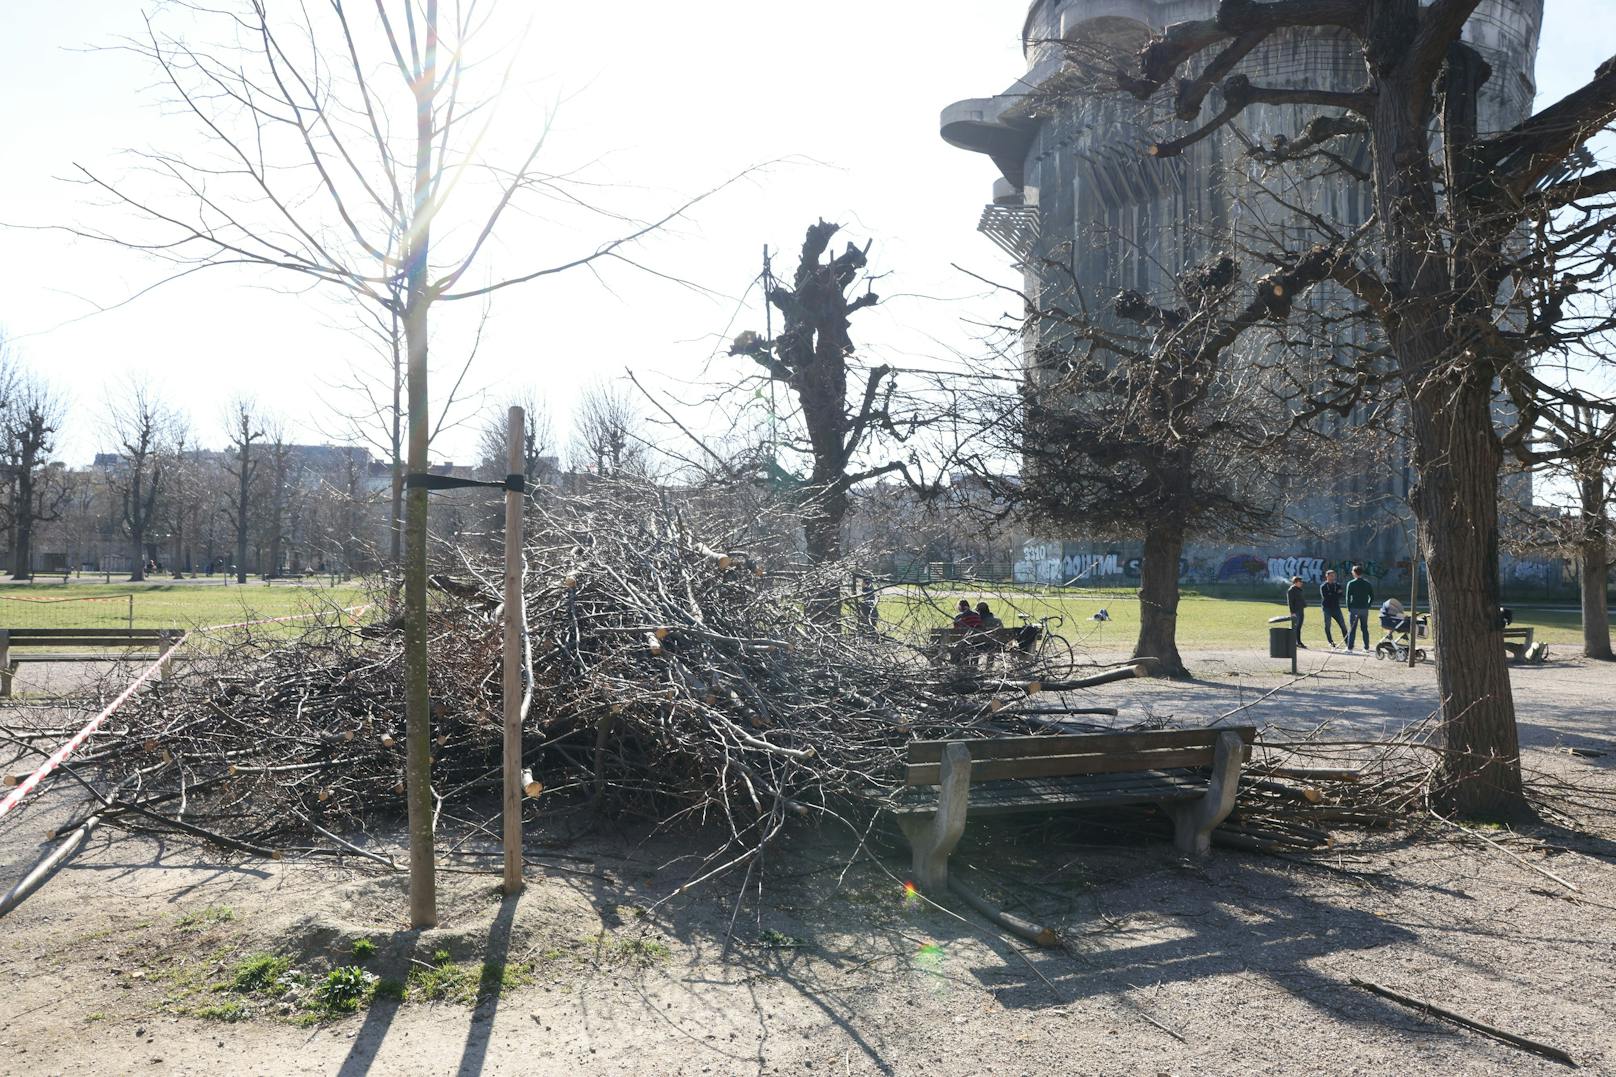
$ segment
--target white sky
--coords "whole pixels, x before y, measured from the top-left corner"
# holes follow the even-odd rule
[[[555,171],[585,166],[590,180],[622,186],[620,204],[638,211],[678,202],[760,161],[798,157],[707,201],[679,228],[639,251],[650,264],[720,292],[705,297],[623,267],[607,270],[606,285],[586,271],[539,281],[496,298],[473,380],[492,387],[534,385],[562,430],[580,387],[633,365],[665,387],[700,376],[721,340],[762,322],[759,303],[735,316],[765,242],[780,252],[775,268],[788,274],[805,225],[820,216],[846,224],[846,238],[875,240],[871,258],[885,302],[855,318],[855,338],[872,358],[919,366],[972,344],[975,319],[991,319],[1013,305],[951,265],[1008,282],[1005,259],[974,227],[995,173],[988,160],[947,147],[937,135],[938,110],[954,100],[997,93],[1023,70],[1019,38],[1025,2],[849,0],[780,5],[749,0],[623,0],[607,5],[534,1],[534,32],[518,76],[535,126],[544,106],[564,99],[540,164]],[[222,442],[220,418],[229,397],[247,391],[285,415],[309,441],[333,427],[323,388],[369,352],[341,323],[341,307],[277,293],[247,271],[215,270],[166,287],[118,310],[75,321],[95,303],[113,304],[159,274],[159,267],[53,233],[5,231],[0,273],[0,322],[24,359],[67,391],[74,402],[62,449],[76,463],[107,447],[106,393],[131,372],[155,380],[207,443]],[[140,31],[142,5],[124,0],[1,0],[0,87],[9,117],[0,150],[0,221],[18,224],[114,223],[65,178],[78,162],[115,175],[129,164],[121,149],[186,146],[191,127],[150,93],[151,69],[127,53],[85,50]],[[1540,99],[1552,99],[1588,77],[1608,52],[1616,0],[1549,0],[1538,68]],[[488,268],[495,273],[562,260],[610,234],[528,219],[513,222]],[[437,372],[465,346],[466,323],[449,319],[434,339]],[[464,461],[471,456],[471,434],[445,436],[434,455]]]

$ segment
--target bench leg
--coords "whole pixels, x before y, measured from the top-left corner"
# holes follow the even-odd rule
[[[1235,801],[1243,751],[1243,743],[1238,733],[1227,731],[1220,734],[1216,742],[1211,781],[1206,794],[1193,801],[1170,803],[1161,806],[1174,822],[1176,848],[1182,853],[1194,857],[1205,856],[1210,850],[1210,834],[1232,811]]]
[[[947,890],[947,861],[964,830],[968,807],[971,761],[968,749],[963,744],[952,743],[945,750],[941,764],[938,811],[930,817],[900,817],[900,825],[912,846],[914,882],[924,891],[936,895]]]
[[[11,697],[13,686],[13,677],[18,664],[10,661],[4,661],[0,666],[0,697]]]

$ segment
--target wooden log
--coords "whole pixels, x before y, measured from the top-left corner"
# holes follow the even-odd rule
[[[948,887],[953,893],[995,924],[1040,947],[1050,948],[1058,946],[1060,942],[1058,935],[1051,929],[1023,919],[996,907],[984,897],[955,878],[948,879]]]
[[[1362,777],[1362,772],[1355,768],[1328,768],[1277,766],[1263,768],[1256,768],[1268,775],[1300,781],[1330,781],[1351,783],[1359,781]]]
[[[1247,786],[1263,790],[1290,799],[1301,800],[1311,804],[1319,803],[1323,796],[1318,788],[1313,786],[1299,786],[1263,778],[1248,779]]]
[[[1449,1021],[1529,1052],[1575,1067],[1576,1063],[1570,1054],[1559,1048],[1515,1034],[1422,999],[1403,994],[1379,984],[1353,977],[1348,980],[1352,985],[1420,1012]]]

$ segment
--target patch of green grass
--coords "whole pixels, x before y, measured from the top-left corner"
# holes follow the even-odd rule
[[[352,965],[334,968],[315,985],[309,1005],[309,1010],[325,1015],[336,1015],[352,1013],[369,1003],[374,994],[379,978],[374,974]]]
[[[595,948],[597,960],[606,964],[619,964],[646,967],[668,959],[671,955],[670,947],[659,940],[645,935],[614,937],[603,931],[590,940]]]
[[[237,1000],[227,1000],[198,1008],[191,1012],[198,1018],[232,1023],[248,1019],[251,1014],[247,1007]]]
[[[257,953],[244,958],[234,966],[223,988],[236,993],[277,997],[285,994],[291,987],[288,977],[292,967],[291,958],[268,953]]]
[[[361,938],[354,941],[351,948],[352,957],[359,961],[363,961],[375,955],[377,948],[376,944],[373,940],[366,938]]]
[[[418,966],[410,971],[404,989],[404,997],[411,1001],[445,1001],[470,1004],[481,995],[497,995],[505,990],[533,983],[533,968],[526,963],[485,961],[480,966],[464,965],[451,960],[448,951],[440,949],[434,953],[432,966],[426,967]]]
[[[406,993],[406,985],[402,981],[384,978],[379,980],[376,984],[373,993],[373,999],[378,999],[399,1002],[405,1001]]]
[[[235,920],[235,912],[229,906],[210,906],[202,910],[181,916],[175,924],[179,929],[191,932],[201,932],[213,926]]]
[[[88,1024],[105,1020],[107,1016],[103,1011],[96,1011],[86,1015],[85,1020]]]
[[[352,607],[368,600],[361,588],[345,584],[336,587],[255,581],[245,585],[196,582],[156,581],[148,583],[72,584],[41,582],[7,587],[4,597],[36,599],[28,602],[6,601],[7,614],[15,627],[131,627],[128,597],[134,595],[132,628],[192,627],[293,615],[331,607]],[[109,601],[36,601],[42,599],[104,599]],[[296,631],[296,623],[285,627]]]
[[[1013,586],[982,585],[963,582],[933,587],[929,602],[917,587],[885,591],[879,605],[882,632],[924,643],[929,629],[951,623],[953,604],[960,598],[987,601],[1007,626],[1019,625],[1017,614],[1064,617],[1064,624],[1051,630],[1065,637],[1077,652],[1131,649],[1139,631],[1139,602],[1134,590],[1032,590]],[[1286,613],[1285,587],[1275,584],[1270,595],[1182,594],[1178,613],[1177,640],[1181,647],[1205,649],[1235,649],[1267,652],[1267,618]],[[1577,611],[1533,609],[1529,604],[1514,604],[1516,624],[1536,626],[1536,638],[1551,645],[1581,647],[1580,615]],[[1307,587],[1310,605],[1302,637],[1314,644],[1323,640],[1315,584]],[[1386,589],[1376,586],[1377,600],[1395,596],[1407,603],[1407,585]],[[1096,623],[1092,616],[1103,607],[1110,620]],[[1428,611],[1429,597],[1422,593],[1421,608]],[[1372,622],[1371,629],[1377,640],[1381,633]],[[1439,638],[1441,628],[1433,620],[1433,629]]]
[[[770,949],[798,949],[807,945],[806,940],[772,929],[763,929],[759,937],[760,946]]]

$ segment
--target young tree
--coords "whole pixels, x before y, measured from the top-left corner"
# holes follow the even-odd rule
[[[257,413],[256,405],[248,398],[240,397],[232,404],[228,417],[229,459],[224,468],[233,482],[228,494],[227,506],[234,532],[235,544],[235,568],[237,583],[244,584],[247,580],[247,553],[252,517],[252,507],[257,495],[257,477],[262,465],[261,454],[254,449],[266,436],[263,419]]]
[[[1318,110],[1293,138],[1254,148],[1254,158],[1275,173],[1296,172],[1359,142],[1368,146],[1367,168],[1359,169],[1374,221],[1333,254],[1329,277],[1372,314],[1396,361],[1390,377],[1406,407],[1417,483],[1411,499],[1432,583],[1433,608],[1442,638],[1437,671],[1446,746],[1442,783],[1450,804],[1461,812],[1499,816],[1524,812],[1514,705],[1497,622],[1498,482],[1506,452],[1535,463],[1550,454],[1530,444],[1544,406],[1567,395],[1544,380],[1531,358],[1597,329],[1576,297],[1610,286],[1605,252],[1612,229],[1616,170],[1574,166],[1572,156],[1616,117],[1616,57],[1602,65],[1588,83],[1505,131],[1479,131],[1476,103],[1491,69],[1461,33],[1480,0],[1221,0],[1214,18],[1172,25],[1145,45],[1120,83],[1142,100],[1171,85],[1172,102],[1145,119],[1160,135],[1145,152],[1172,157],[1235,122],[1247,111],[1282,105]],[[1235,69],[1257,44],[1298,30],[1344,35],[1362,48],[1365,83],[1355,92],[1259,85]],[[1370,383],[1349,378],[1314,402],[1319,412],[1353,407]],[[1273,265],[1294,266],[1307,255],[1277,233],[1266,256]],[[1215,112],[1197,127],[1173,128],[1167,115],[1193,123],[1211,102]],[[1580,394],[1578,402],[1609,414],[1613,403]]]
[[[477,276],[500,228],[526,201],[552,194],[580,212],[619,222],[624,218],[595,205],[584,182],[560,170],[535,167],[545,143],[547,117],[525,118],[522,149],[507,168],[484,159],[522,41],[503,32],[512,6],[415,0],[275,6],[261,0],[225,0],[220,5],[172,4],[147,21],[147,35],[126,45],[152,62],[183,114],[195,119],[211,153],[144,151],[135,155],[146,167],[121,182],[80,169],[85,181],[136,220],[113,233],[71,228],[75,234],[134,248],[173,263],[172,280],[203,268],[247,265],[341,292],[381,309],[402,324],[405,362],[405,467],[409,475],[427,473],[430,431],[428,382],[431,311],[439,305],[477,299],[577,267],[623,258],[626,248],[688,211],[704,194],[569,257]],[[411,925],[424,928],[436,922],[432,822],[427,619],[428,489],[404,482],[403,581],[408,812],[411,837]],[[454,237],[450,248],[434,241],[441,235]],[[480,99],[475,85],[491,77]]]
[[[157,392],[148,382],[133,382],[110,403],[112,429],[120,457],[109,476],[122,527],[131,544],[132,582],[145,581],[148,556],[148,534],[159,517],[171,467],[173,416],[157,398]]]
[[[25,375],[15,390],[5,417],[5,450],[14,485],[11,511],[14,540],[13,579],[31,580],[33,540],[38,525],[58,519],[67,494],[60,469],[52,469],[50,460],[65,414],[65,407],[59,396],[38,375]]]

